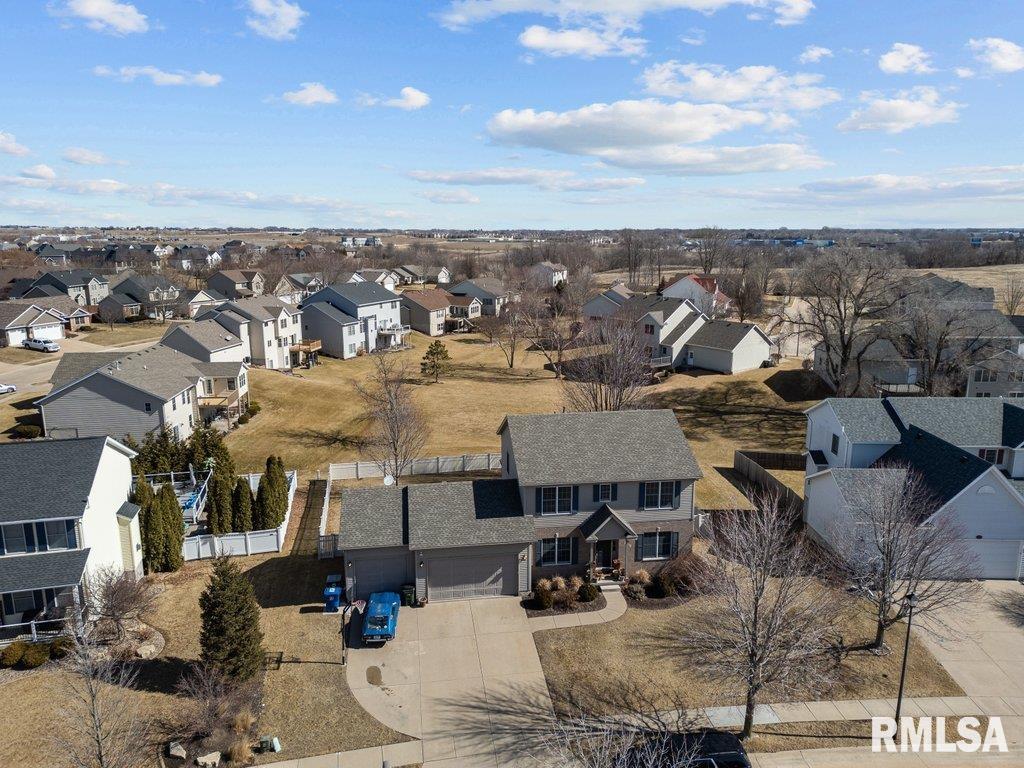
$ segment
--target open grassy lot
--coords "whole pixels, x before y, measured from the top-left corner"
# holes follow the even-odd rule
[[[16,364],[35,364],[48,362],[51,358],[50,354],[43,352],[29,349],[18,346],[6,346],[0,348],[0,363]]]
[[[650,388],[652,404],[675,410],[706,475],[697,486],[698,505],[708,508],[732,508],[746,505],[729,472],[734,449],[801,450],[805,421],[802,410],[815,402],[819,390],[806,388],[807,375],[799,370],[799,361],[786,361],[780,368],[756,370],[734,376],[707,373],[677,374]],[[367,357],[344,361],[322,358],[324,365],[292,375],[259,369],[250,372],[252,397],[263,409],[252,421],[229,434],[228,443],[240,469],[258,469],[270,449],[284,457],[285,465],[303,470],[324,469],[328,463],[359,459],[358,443],[369,427],[354,384],[369,375],[373,360]],[[521,353],[510,371],[500,350],[477,335],[445,337],[444,341],[455,364],[452,374],[437,383],[416,380],[416,397],[430,425],[430,436],[422,454],[426,456],[498,451],[497,429],[506,414],[557,412],[562,408],[561,385],[544,366],[546,359],[538,352]],[[416,373],[428,339],[418,334],[412,334],[414,349],[399,353]]]
[[[260,719],[259,732],[279,736],[285,751],[272,759],[292,759],[304,756],[392,743],[409,739],[385,727],[362,710],[349,691],[340,659],[339,615],[322,613],[322,591],[326,576],[339,566],[336,562],[318,561],[313,553],[241,557],[237,562],[252,581],[261,609],[261,623],[266,651],[283,656],[280,668],[267,670],[265,681],[265,709]],[[180,572],[157,577],[162,590],[155,613],[147,620],[164,635],[167,643],[161,656],[142,664],[136,693],[139,716],[153,725],[153,745],[174,735],[189,702],[173,694],[174,687],[189,662],[199,657],[199,599],[212,566],[211,561],[187,563]],[[61,764],[61,758],[42,723],[53,722],[63,697],[59,671],[46,668],[40,673],[19,675],[0,687],[0,697],[19,706],[5,708],[3,720],[6,742],[0,765],[39,768]],[[296,494],[296,508],[286,547],[292,547],[301,526],[304,489]],[[320,509],[315,505],[314,527]]]
[[[156,341],[163,337],[166,332],[176,324],[191,322],[170,320],[163,322],[146,320],[132,323],[116,323],[112,325],[103,323],[99,323],[89,326],[90,330],[82,330],[79,334],[79,339],[99,346],[123,346],[151,340]]]

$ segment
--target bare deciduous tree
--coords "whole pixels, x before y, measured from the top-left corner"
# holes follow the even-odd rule
[[[771,329],[789,336],[804,336],[821,345],[821,364],[825,375],[841,397],[858,393],[862,383],[862,363],[880,334],[878,318],[892,312],[901,302],[897,271],[900,265],[898,260],[890,256],[865,253],[857,249],[838,247],[808,259],[797,269],[793,289],[802,300],[783,303]]]
[[[710,599],[707,621],[689,621],[679,629],[678,650],[712,679],[736,686],[745,697],[745,716],[740,738],[751,736],[755,706],[760,695],[768,688],[776,696],[785,696],[799,689],[804,695],[825,687],[833,667],[830,656],[832,626],[840,605],[837,598],[818,581],[823,569],[808,551],[802,538],[793,532],[793,513],[785,508],[777,494],[761,492],[752,496],[753,512],[723,515],[716,521],[709,565],[694,574],[695,589]]]
[[[398,479],[408,468],[421,451],[428,435],[426,423],[414,401],[408,368],[396,355],[378,354],[373,357],[374,368],[367,383],[356,383],[356,388],[366,407],[373,424],[370,433],[361,450],[385,475]]]
[[[537,293],[531,293],[523,296],[518,308],[521,313],[529,335],[535,346],[544,356],[553,369],[557,378],[562,378],[562,367],[565,353],[572,345],[579,332],[579,325],[568,318],[568,314],[572,311],[563,296],[553,295],[549,300]]]
[[[697,746],[696,740],[687,741],[679,736],[681,728],[655,727],[625,721],[621,719],[601,718],[582,714],[554,720],[549,731],[538,739],[539,749],[534,761],[545,768],[563,768],[567,766],[582,768],[683,768],[692,765]]]
[[[696,232],[695,237],[698,242],[696,251],[701,269],[704,274],[710,274],[727,259],[729,249],[728,244],[728,232],[717,227],[706,227]]]
[[[257,682],[239,683],[232,680],[215,667],[195,662],[174,687],[178,694],[191,700],[195,705],[186,712],[188,719],[183,725],[193,734],[201,737],[210,735],[220,727],[230,726],[236,714],[247,711],[253,713],[259,712],[261,685]]]
[[[494,340],[503,353],[509,368],[514,368],[516,356],[520,348],[526,340],[529,324],[527,320],[527,312],[520,302],[510,302],[504,307],[499,319],[499,324]]]
[[[871,484],[865,487],[861,505],[853,511],[853,523],[836,531],[834,539],[852,580],[869,605],[876,623],[876,634],[870,648],[883,648],[885,631],[894,624],[905,619],[909,608],[905,599],[910,593],[916,596],[915,616],[924,619],[923,625],[941,633],[942,626],[936,614],[974,599],[978,593],[976,561],[969,549],[962,530],[948,518],[935,515],[942,505],[928,488],[918,473],[903,466],[894,465],[873,471]]]
[[[135,768],[147,744],[146,728],[138,716],[138,701],[132,690],[137,673],[130,665],[119,661],[90,637],[77,638],[69,654],[62,662],[64,673],[62,677],[65,693],[60,706],[60,725],[54,729],[56,742],[73,768]]]
[[[1002,297],[1002,302],[1006,315],[1016,315],[1024,306],[1024,281],[1019,274],[1008,274],[1005,278]]]
[[[613,317],[592,325],[580,336],[578,347],[589,348],[579,356],[564,362],[563,395],[568,407],[575,411],[617,411],[643,408],[646,403],[645,387],[650,382],[651,374],[649,360],[635,322],[625,318]]]
[[[150,580],[145,578],[137,578],[133,575],[110,566],[105,566],[96,570],[88,579],[88,589],[89,609],[92,617],[101,625],[110,626],[114,631],[118,642],[123,641],[127,634],[127,625],[132,622],[139,621],[152,610],[156,597],[156,592]]]
[[[619,250],[627,272],[627,285],[635,286],[638,279],[642,256],[642,241],[640,237],[633,229],[623,229],[619,235]]]

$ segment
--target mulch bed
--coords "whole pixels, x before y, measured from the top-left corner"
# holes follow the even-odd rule
[[[521,601],[521,605],[526,611],[528,618],[565,615],[571,613],[584,613],[602,610],[607,606],[607,601],[604,594],[599,594],[596,599],[588,603],[578,601],[573,609],[568,611],[558,606],[554,606],[550,609],[542,610],[537,610],[531,607],[532,603],[532,598],[526,598]]]

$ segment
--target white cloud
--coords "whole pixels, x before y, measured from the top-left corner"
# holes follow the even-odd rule
[[[662,174],[688,176],[722,175],[823,168],[827,163],[812,150],[800,144],[781,143],[750,146],[699,146],[687,147],[676,145],[634,148],[606,148],[597,153],[606,163],[632,169]]]
[[[594,28],[554,29],[540,25],[533,25],[526,28],[519,37],[520,44],[529,49],[552,57],[575,56],[586,58],[617,56],[642,56],[645,52],[646,39],[627,36],[623,30],[610,28],[600,31]]]
[[[114,162],[103,153],[79,147],[68,147],[62,155],[62,159],[68,162],[78,165],[108,165]]]
[[[969,79],[974,77],[976,73],[973,69],[966,67],[957,67],[954,71],[957,77],[964,79]]]
[[[307,13],[296,3],[287,2],[287,0],[248,0],[248,5],[251,15],[246,18],[246,25],[259,35],[274,40],[282,41],[295,39],[298,29]]]
[[[696,46],[702,46],[706,41],[706,31],[703,29],[694,27],[688,30],[688,32],[684,35],[680,36],[680,41],[687,45]]]
[[[935,71],[931,64],[931,55],[918,45],[896,42],[889,51],[881,56],[878,61],[879,69],[888,74],[927,74]]]
[[[804,64],[811,63],[817,63],[824,59],[833,57],[833,51],[829,48],[817,45],[808,45],[798,58],[800,62]]]
[[[0,153],[17,156],[23,156],[29,154],[30,150],[25,146],[17,142],[14,135],[6,132],[0,131]]]
[[[763,9],[774,13],[776,24],[786,26],[803,22],[814,7],[812,0],[452,0],[440,17],[441,23],[450,29],[461,30],[484,21],[510,14],[536,14],[558,18],[561,22],[581,23],[591,27],[596,22],[621,28],[634,27],[647,14],[678,10],[686,10],[709,14],[734,6]]]
[[[884,131],[891,134],[900,133],[913,128],[957,122],[962,104],[951,101],[944,101],[936,88],[920,86],[896,94],[895,98],[885,98],[877,93],[869,92],[862,93],[861,100],[865,106],[852,112],[837,128],[844,131]]]
[[[451,205],[466,204],[476,204],[480,202],[480,198],[467,190],[459,189],[453,190],[432,190],[415,194],[434,203],[439,204]]]
[[[979,39],[971,39],[968,44],[975,53],[977,60],[983,63],[994,72],[1003,73],[1010,73],[1024,70],[1024,48],[1017,44],[1006,39],[994,37]]]
[[[596,191],[636,187],[645,184],[644,179],[637,177],[616,178],[612,177],[582,178],[573,171],[530,168],[500,167],[463,171],[430,171],[416,170],[408,174],[410,178],[427,183],[472,186],[531,186],[546,190],[567,191]]]
[[[93,72],[96,76],[116,78],[124,82],[131,82],[139,78],[147,78],[156,86],[184,86],[215,87],[223,81],[222,75],[209,73],[205,71],[191,72],[180,70],[169,72],[150,65],[142,66],[127,66],[115,69],[103,65],[94,67]]]
[[[23,169],[20,174],[23,177],[31,179],[50,180],[56,179],[57,174],[50,166],[43,164],[39,164]]]
[[[132,4],[115,0],[68,0],[63,6],[54,11],[57,15],[74,17],[83,20],[88,28],[97,31],[118,35],[146,32],[149,28],[147,17]]]
[[[319,105],[336,103],[338,99],[334,92],[318,81],[301,83],[300,88],[294,91],[285,92],[281,97],[287,102],[298,105],[308,107]]]
[[[401,88],[400,96],[393,98],[385,98],[361,93],[356,100],[359,104],[367,107],[382,106],[410,111],[418,110],[427,106],[431,101],[430,95],[411,86]]]
[[[718,65],[706,65],[669,61],[646,68],[642,77],[647,93],[675,98],[688,97],[699,101],[769,105],[783,109],[810,110],[840,100],[840,93],[834,89],[820,86],[823,75],[800,73],[789,75],[771,66],[746,66],[732,71]]]

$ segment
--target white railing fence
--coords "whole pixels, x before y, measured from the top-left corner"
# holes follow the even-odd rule
[[[319,535],[322,536],[326,534],[329,518],[329,514],[331,487],[331,480],[329,475],[326,482],[325,492],[321,512],[319,524]]]
[[[207,559],[222,556],[242,556],[282,551],[297,487],[297,471],[291,470],[286,475],[288,482],[288,500],[284,519],[279,528],[217,535],[205,534],[186,537],[183,542],[182,552],[185,560]],[[247,480],[254,494],[257,490],[261,473],[240,475]]]
[[[483,454],[466,454],[454,456],[443,456],[415,459],[411,463],[404,475],[445,474],[501,469],[501,453],[485,453]],[[374,462],[353,462],[330,464],[328,474],[329,481],[382,477],[384,473]]]

